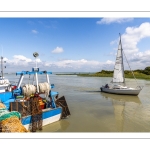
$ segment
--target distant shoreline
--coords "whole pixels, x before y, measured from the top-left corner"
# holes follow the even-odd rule
[[[66,74],[64,73],[62,74],[55,74],[58,75],[74,75],[84,77],[113,77],[113,73],[108,74],[110,73],[107,74],[99,73],[88,73],[90,74],[86,73],[81,73],[83,74],[77,73],[71,73],[67,74],[66,72]],[[141,73],[135,73],[135,78],[137,79],[143,79],[150,80],[150,75],[148,75]],[[129,78],[134,79],[134,76],[133,78],[132,74],[125,74],[125,78]]]

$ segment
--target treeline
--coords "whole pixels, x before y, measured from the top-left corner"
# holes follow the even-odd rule
[[[141,73],[146,75],[150,75],[150,66],[146,67],[143,71],[142,69],[133,70],[134,73]],[[113,74],[113,71],[104,70],[100,70],[102,71],[95,73],[98,74]],[[129,70],[125,70],[124,73],[127,74],[131,74],[131,71]]]
[[[137,69],[139,70],[134,70],[134,72],[141,73],[148,75],[150,75],[150,66],[148,67],[147,67],[143,70]]]
[[[150,80],[150,66],[146,67],[143,71],[142,69],[133,70],[134,74],[137,79],[146,79]],[[91,74],[85,73],[87,74],[78,74],[78,76],[89,77],[113,77],[113,72],[115,71],[101,70],[102,71]],[[125,78],[134,78],[134,77],[131,71],[130,70],[126,70],[124,71],[125,75]]]

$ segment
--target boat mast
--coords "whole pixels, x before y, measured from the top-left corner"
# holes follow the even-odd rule
[[[125,83],[124,68],[123,59],[123,52],[121,39],[121,34],[119,32],[120,37],[120,41],[121,49],[122,63],[122,68],[124,81],[122,82]]]
[[[2,78],[2,80],[4,75],[3,74],[3,57],[1,55],[1,72]]]
[[[37,57],[40,55],[36,52],[34,53],[33,54],[34,58],[35,56],[36,67],[34,67],[35,77],[37,89],[38,94],[39,92],[39,88],[38,81],[38,77],[37,72],[39,68],[37,66]]]

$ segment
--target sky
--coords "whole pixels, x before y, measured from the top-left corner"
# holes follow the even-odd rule
[[[45,70],[55,72],[97,72],[103,70],[113,70],[119,41],[119,33],[121,34],[122,44],[123,50],[127,59],[127,62],[124,56],[124,66],[126,71],[130,69],[128,65],[128,62],[132,70],[139,69],[144,69],[148,66],[150,66],[150,18],[143,18],[145,17],[137,18],[121,18],[117,17],[113,18],[83,17],[84,18],[78,17],[37,17],[33,18],[29,17],[24,18],[22,17],[0,17],[0,53],[4,58],[6,67],[4,72],[29,71],[35,66],[35,59],[32,53],[37,52],[40,56],[36,59],[38,67],[42,70]]]

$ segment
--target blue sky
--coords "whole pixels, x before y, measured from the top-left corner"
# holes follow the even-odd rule
[[[38,18],[40,17],[33,18],[27,17],[29,18],[0,18],[0,51],[6,61],[6,66],[5,72],[12,72],[26,70],[31,70],[31,68],[35,66],[35,60],[33,56],[33,52],[38,52],[39,56],[37,60],[38,61],[38,65],[42,70],[44,69],[49,70],[53,72],[95,72],[99,71],[103,69],[108,70],[113,70],[115,58],[117,50],[119,39],[119,33],[121,33],[122,39],[122,43],[124,52],[132,69],[143,69],[148,66],[150,66],[150,18],[104,18],[87,18],[89,17],[81,18],[66,17],[56,18]],[[129,69],[126,62],[125,60],[125,69]]]

